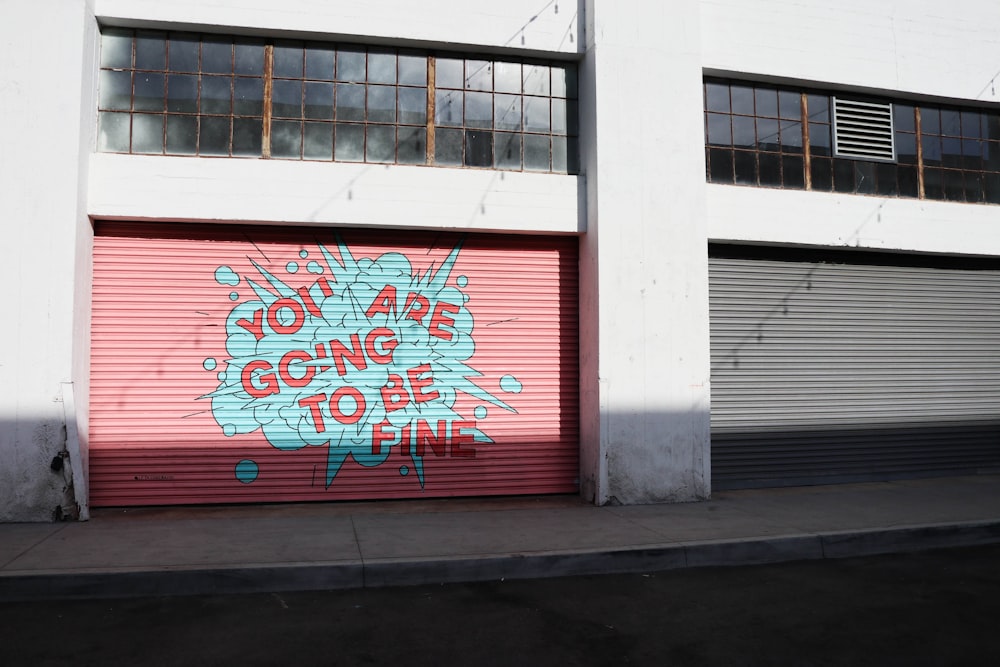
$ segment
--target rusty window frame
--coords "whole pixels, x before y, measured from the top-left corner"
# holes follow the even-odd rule
[[[507,132],[518,137],[518,146],[523,146],[526,137],[546,148],[546,168],[530,168],[522,154],[517,161],[477,160],[467,152],[465,141],[457,166],[522,171],[578,173],[575,64],[397,48],[302,40],[252,38],[138,29],[108,28],[102,30],[102,59],[100,64],[98,150],[103,152],[333,161],[344,161],[337,150],[338,140],[357,151],[345,161],[376,163],[437,165],[436,150],[443,128],[435,121],[437,91],[436,62],[440,59],[545,68],[545,72],[565,71],[569,83],[561,94],[529,95],[541,107],[564,109],[565,116],[556,123],[546,120],[547,131],[524,127]],[[311,46],[334,51],[339,64],[340,52],[364,53],[365,79],[360,81],[341,79],[339,69],[320,81],[308,75],[306,62],[298,76],[275,70],[275,49],[290,48],[302,48],[305,59]],[[298,83],[304,97],[308,90],[330,86],[334,93],[330,117],[311,117],[303,98],[299,116],[290,116],[275,101]],[[228,113],[219,113],[208,101],[218,101],[218,88],[224,75],[206,70],[205,45],[221,41],[233,44]],[[351,87],[364,87],[365,102],[361,117],[342,119],[337,112],[340,93]],[[261,72],[252,76],[237,72],[237,49],[247,46],[264,47]],[[260,80],[262,109],[257,113],[238,113],[244,105],[236,86],[248,86],[246,79]],[[174,69],[172,53],[175,42],[189,48],[197,42],[198,68]],[[369,68],[376,54],[387,64],[386,55],[395,59],[395,80],[369,81]],[[401,59],[412,65],[414,57],[425,60],[426,75],[422,82],[401,81],[398,75]],[[197,80],[195,97],[175,107],[170,84],[180,80],[190,87],[190,79]],[[331,153],[308,152],[306,134],[312,129],[319,139],[329,124]],[[151,81],[162,84],[162,99],[153,100],[157,108],[145,108],[147,97],[137,104],[138,89]],[[131,50],[127,62],[106,62],[103,45],[117,40]],[[156,67],[138,61],[141,47],[162,42],[163,62]],[[404,117],[400,102],[405,95],[412,111],[423,95],[425,118],[420,118],[420,109]],[[226,149],[207,149],[228,120]],[[105,87],[119,87],[128,76],[128,99],[105,94]],[[247,126],[260,127],[259,142],[236,133]],[[383,118],[372,109],[372,95],[381,96]],[[479,131],[497,135],[500,129],[463,127],[463,132]],[[188,135],[170,132],[173,126],[188,128]],[[251,142],[250,150],[241,149],[237,137]],[[389,139],[389,143],[372,144],[374,136]],[[171,143],[174,136],[184,137],[182,147]],[[350,139],[360,134],[360,148]],[[206,96],[206,88],[215,90],[215,97]],[[298,140],[293,136],[298,124]],[[490,89],[490,95],[503,94]]]

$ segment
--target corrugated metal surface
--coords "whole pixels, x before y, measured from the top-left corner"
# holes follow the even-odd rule
[[[713,486],[718,489],[886,479],[1000,470],[1000,270],[853,264],[717,256],[710,259],[712,382],[712,454]]]
[[[252,227],[98,223],[95,239],[90,448],[91,499],[94,506],[326,500],[575,492],[578,473],[577,239],[452,234],[285,229]]]

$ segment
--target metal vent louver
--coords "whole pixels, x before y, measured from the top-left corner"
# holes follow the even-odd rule
[[[835,155],[842,157],[862,159],[895,161],[893,137],[892,114],[892,103],[872,102],[842,99],[834,97],[834,129]]]

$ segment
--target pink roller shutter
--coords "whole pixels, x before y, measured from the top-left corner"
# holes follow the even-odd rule
[[[576,492],[578,471],[577,239],[413,232],[108,223],[97,224],[94,266],[90,446],[91,500],[95,506],[260,502],[528,494]]]

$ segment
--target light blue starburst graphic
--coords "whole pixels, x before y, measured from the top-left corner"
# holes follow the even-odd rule
[[[297,281],[313,279],[312,284],[291,286],[251,259],[258,276],[242,276],[253,296],[233,306],[226,320],[226,367],[215,390],[199,398],[211,400],[213,416],[226,437],[260,430],[269,444],[280,450],[297,450],[307,446],[328,447],[325,481],[328,488],[349,457],[364,467],[374,467],[386,462],[393,448],[410,459],[412,466],[399,466],[401,477],[413,472],[423,488],[425,456],[475,457],[474,444],[494,442],[476,423],[487,415],[484,403],[515,413],[515,409],[476,383],[480,373],[467,364],[475,352],[473,316],[467,307],[469,296],[448,282],[462,246],[460,241],[440,265],[415,271],[406,255],[389,251],[375,258],[355,259],[347,245],[337,237],[337,257],[325,246],[316,244],[323,261],[308,261],[308,276],[292,261],[284,268]],[[460,392],[479,402],[472,416],[460,414],[454,408]],[[237,479],[248,484],[257,478],[257,466],[246,460],[237,468]],[[216,270],[217,283],[229,286],[240,284],[240,277],[228,266]],[[501,385],[504,391],[520,391],[520,383],[506,375]],[[465,287],[469,281],[462,275],[454,284]],[[303,260],[310,254],[304,249],[298,254]],[[203,367],[216,368],[214,359]]]

